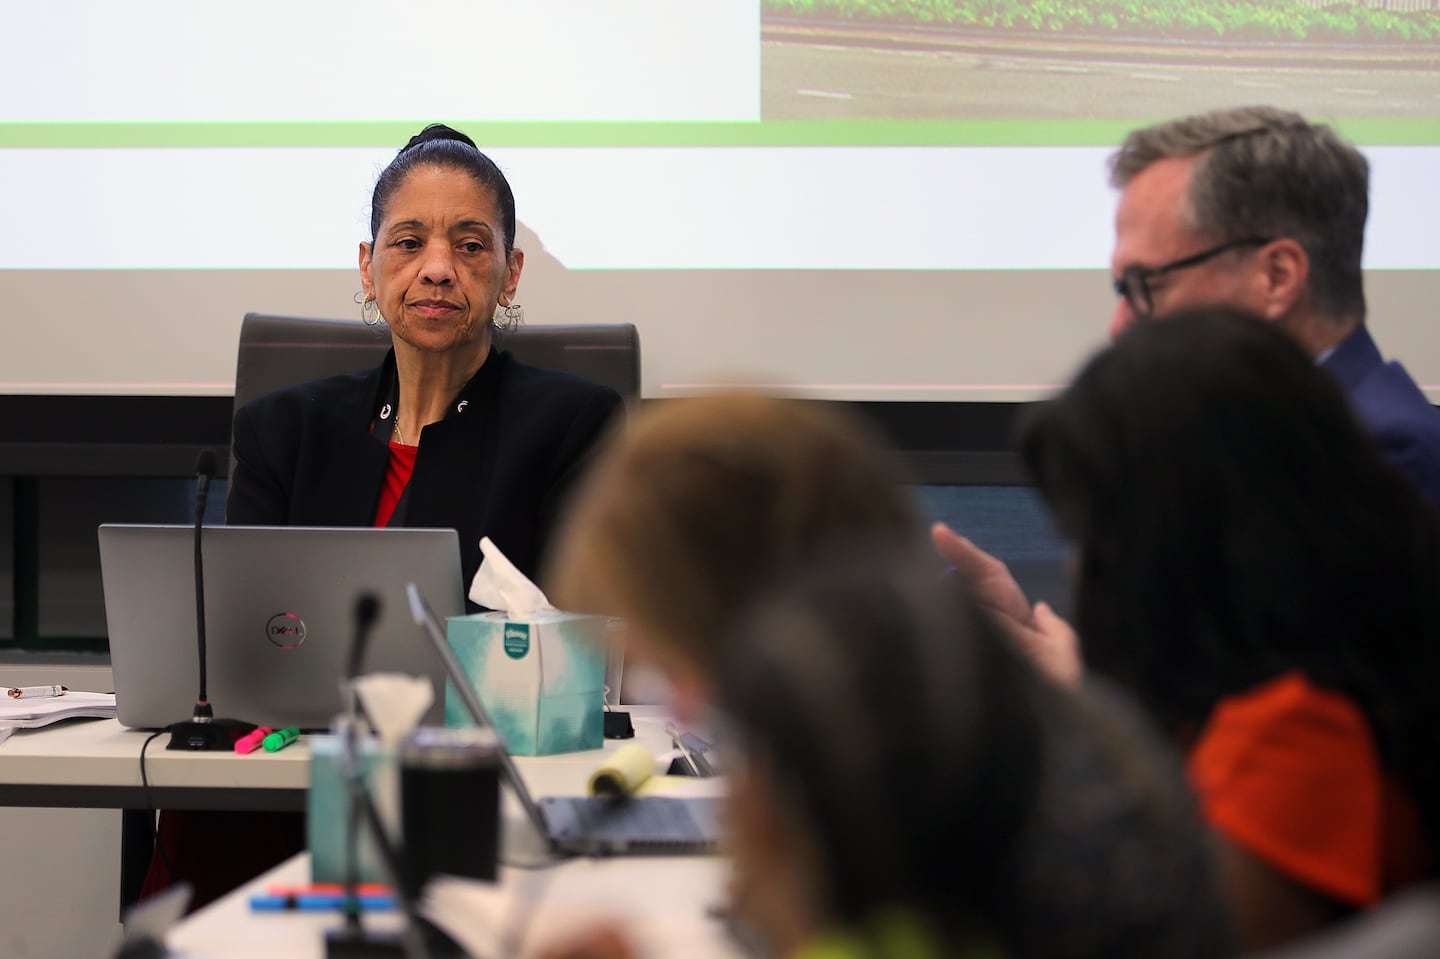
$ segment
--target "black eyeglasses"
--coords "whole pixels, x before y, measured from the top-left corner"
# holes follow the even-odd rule
[[[1153,317],[1153,301],[1149,283],[1155,277],[1201,264],[1225,252],[1245,246],[1262,246],[1270,242],[1272,238],[1260,237],[1248,237],[1227,242],[1186,257],[1155,267],[1129,266],[1113,283],[1117,296],[1123,297],[1136,317],[1145,321]]]

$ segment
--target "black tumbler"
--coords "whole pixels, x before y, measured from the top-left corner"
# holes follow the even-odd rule
[[[499,773],[500,740],[492,730],[421,727],[402,742],[400,752],[401,816],[406,888],[417,896],[426,882],[438,873],[493,881],[496,877],[500,820]]]

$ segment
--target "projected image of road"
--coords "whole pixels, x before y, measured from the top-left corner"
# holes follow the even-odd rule
[[[1105,0],[1060,4],[965,0],[928,5],[936,18],[949,14],[951,23],[923,23],[905,14],[875,15],[873,4],[836,2],[825,6],[825,16],[803,15],[812,6],[793,0],[766,0],[762,9],[763,116],[768,120],[815,118],[1044,118],[1138,119],[1263,101],[1318,116],[1430,118],[1440,110],[1440,4],[1433,0],[1372,0],[1370,5],[1307,0],[1273,3],[1202,2],[1137,4],[1126,0]]]
[[[13,332],[0,356],[0,395],[227,395],[234,389],[236,337],[245,312],[322,317],[357,316],[357,250],[371,238],[370,198],[376,175],[425,124],[441,120],[473,137],[512,183],[525,266],[519,294],[529,324],[635,323],[644,344],[643,396],[671,397],[738,383],[827,400],[1021,402],[1047,395],[1103,340],[1115,299],[1110,271],[1115,199],[1106,158],[1136,124],[1237,103],[1276,103],[1332,124],[1364,151],[1372,170],[1364,265],[1377,334],[1440,399],[1440,243],[1440,0],[1272,0],[728,0],[719,4],[654,0],[424,0],[425,16],[396,18],[388,0],[252,0],[241,6],[147,0],[145,17],[108,0],[16,5],[6,27],[21,41],[0,60],[0,87],[26,93],[0,100],[0,237],[0,273]],[[435,54],[436,26],[475,43]],[[356,55],[374,47],[377,23],[399,61]],[[870,15],[875,9],[920,11],[932,21]]]

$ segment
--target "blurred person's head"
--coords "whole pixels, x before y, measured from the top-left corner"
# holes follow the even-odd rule
[[[1307,122],[1301,115],[1271,107],[1253,106],[1208,112],[1133,131],[1111,160],[1112,185],[1120,189],[1111,266],[1120,297],[1111,332],[1119,333],[1138,319],[1162,318],[1185,307],[1224,305],[1245,309],[1281,327],[1315,357],[1342,339],[1366,316],[1360,259],[1368,207],[1368,164],[1361,153],[1327,126]]]
[[[679,706],[701,703],[733,618],[749,600],[822,550],[842,549],[856,542],[912,542],[923,532],[898,466],[868,426],[821,405],[743,392],[669,401],[641,411],[600,455],[567,521],[548,582],[552,598],[563,606],[622,617],[627,622],[627,648],[653,661],[672,681]]]
[[[932,955],[960,955],[1003,938],[1018,844],[1032,813],[1042,774],[1041,703],[1065,694],[1044,682],[969,597],[960,577],[937,577],[933,566],[879,546],[875,551],[822,562],[764,597],[735,627],[718,662],[714,691],[732,748],[730,804],[740,912],[780,956],[827,934],[862,939],[865,955],[891,955],[898,941],[925,941]]]
[[[1293,670],[1354,699],[1372,723],[1385,767],[1405,778],[1422,804],[1440,810],[1440,777],[1431,771],[1440,730],[1431,683],[1440,659],[1440,535],[1414,488],[1382,459],[1375,444],[1354,418],[1338,385],[1279,330],[1239,310],[1213,307],[1178,313],[1164,323],[1136,325],[1088,363],[1070,387],[1035,415],[1022,438],[1022,452],[1062,530],[1078,546],[1077,621],[1087,664],[1130,687],[1171,736],[1183,742],[1196,733],[1215,703]]]

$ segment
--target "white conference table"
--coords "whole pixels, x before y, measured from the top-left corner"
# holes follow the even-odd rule
[[[125,878],[149,859],[149,808],[303,810],[309,782],[310,752],[306,737],[277,753],[233,754],[165,750],[166,735],[155,738],[145,753],[148,798],[140,776],[140,749],[150,733],[121,727],[116,720],[77,719],[38,729],[18,731],[0,746],[0,805],[126,809],[126,836],[122,849],[122,902],[134,901]],[[535,899],[526,943],[540,945],[603,916],[636,930],[643,954],[730,957],[740,954],[710,910],[722,901],[729,870],[723,857],[669,856],[572,860],[544,870],[504,868],[500,884],[480,891],[482,907],[510,915],[515,903]],[[248,896],[275,883],[295,885],[309,881],[309,857],[304,853],[182,922],[168,943],[183,956],[265,955],[269,958],[324,956],[323,930],[337,922],[336,917],[301,913],[251,914]],[[635,740],[606,741],[604,749],[542,757],[516,757],[517,765],[534,795],[578,795],[605,754],[629,742],[640,742],[658,754],[670,749],[663,711],[659,707],[627,706],[636,726]],[[515,799],[505,790],[505,858],[531,860],[540,852],[539,842]],[[647,791],[715,796],[719,781],[664,776],[649,783]],[[397,924],[397,916],[382,916],[379,923]]]
[[[147,803],[155,808],[263,810],[303,810],[309,782],[310,753],[308,735],[276,753],[257,751],[245,757],[228,752],[168,751],[168,733],[155,738],[145,753],[145,770],[149,783],[148,798],[140,770],[140,752],[150,732],[123,727],[114,719],[70,719],[43,728],[18,730],[0,746],[0,805],[146,809]],[[606,740],[603,749],[538,757],[515,757],[535,794],[583,794],[586,781],[605,753],[633,741],[642,743],[657,754],[670,750],[663,709],[655,706],[627,706],[637,731],[634,740]]]
[[[616,923],[626,930],[642,956],[682,956],[704,959],[732,959],[743,954],[713,913],[725,900],[730,867],[720,856],[620,856],[570,859],[543,869],[502,866],[499,883],[469,884],[475,915],[483,915],[507,942],[518,929],[522,933],[514,953],[529,954],[598,922]],[[166,940],[173,957],[231,957],[265,955],[268,959],[317,959],[324,956],[324,931],[341,926],[339,915],[315,913],[254,913],[249,906],[250,896],[276,885],[294,887],[310,880],[308,853],[299,855],[181,922]],[[605,750],[516,759],[529,789],[536,795],[582,795],[590,774],[607,753],[625,742],[607,741]],[[505,791],[502,862],[535,863],[544,857],[541,842],[509,791]],[[669,749],[661,712],[655,708],[628,707],[636,723],[636,739],[658,754]],[[695,795],[717,795],[719,781],[665,776],[650,783],[646,791]],[[402,921],[398,913],[366,917],[377,928],[395,930]]]
[[[140,750],[151,733],[126,728],[113,719],[69,719],[43,728],[18,730],[0,746],[0,805],[144,809],[148,803],[140,771]],[[149,801],[155,808],[204,809],[302,810],[309,781],[309,749],[304,739],[278,752],[240,756],[226,752],[167,751],[168,734],[161,734],[145,752],[145,771],[150,784]]]
[[[474,914],[498,932],[495,939],[515,943],[504,955],[530,955],[600,922],[620,927],[641,957],[685,957],[689,959],[736,959],[746,954],[711,913],[724,899],[729,867],[721,856],[579,858],[545,870],[503,868],[497,884],[471,884],[475,902]],[[175,959],[223,959],[264,956],[268,959],[323,959],[325,931],[343,925],[339,914],[251,912],[248,898],[275,885],[294,886],[309,880],[308,854],[301,854],[182,921],[167,936],[168,955]],[[366,926],[394,931],[402,922],[398,913],[366,915]]]

